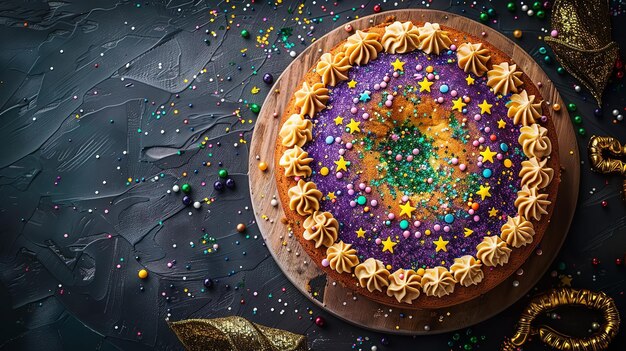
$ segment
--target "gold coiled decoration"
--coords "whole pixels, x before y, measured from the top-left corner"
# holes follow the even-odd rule
[[[503,343],[501,351],[514,351],[521,346],[533,335],[537,335],[544,343],[557,350],[578,351],[599,351],[607,349],[611,341],[618,333],[620,321],[618,310],[612,298],[602,292],[598,293],[583,289],[559,288],[534,298],[525,309],[520,318],[517,329],[513,337]],[[605,321],[597,332],[591,336],[583,338],[577,338],[565,335],[547,326],[536,327],[531,324],[537,316],[555,308],[567,305],[581,305],[601,312]]]
[[[271,328],[251,322],[244,318],[236,316],[208,319],[191,319],[174,322],[169,325],[188,351],[304,351],[308,350],[306,336],[292,333],[281,329]]]
[[[597,136],[593,135],[590,139],[588,146],[588,153],[591,164],[591,168],[595,171],[603,174],[618,173],[624,176],[622,194],[626,201],[626,163],[618,159],[611,158],[608,156],[622,157],[626,157],[626,146],[623,146],[619,141],[614,138],[605,136]]]

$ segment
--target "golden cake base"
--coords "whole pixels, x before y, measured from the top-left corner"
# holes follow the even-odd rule
[[[480,322],[502,311],[527,293],[548,269],[563,243],[573,217],[578,194],[580,166],[575,134],[566,110],[551,111],[558,139],[561,168],[561,181],[551,222],[540,244],[541,255],[533,253],[521,267],[523,275],[513,274],[496,287],[469,301],[449,307],[424,310],[406,308],[390,307],[362,296],[332,280],[308,256],[295,237],[290,237],[286,225],[281,222],[285,215],[281,205],[272,206],[271,201],[274,197],[279,201],[273,167],[261,172],[257,164],[262,161],[274,166],[275,141],[279,130],[280,118],[273,115],[281,116],[302,77],[324,52],[352,34],[339,27],[314,42],[293,61],[276,81],[272,91],[268,95],[259,114],[250,146],[249,163],[249,182],[253,207],[259,228],[273,257],[291,282],[315,303],[342,319],[362,327],[382,332],[416,335],[428,333],[439,333],[463,328]],[[479,37],[486,32],[486,40],[512,58],[533,81],[543,83],[539,89],[543,98],[551,104],[556,103],[565,106],[555,87],[535,61],[519,46],[495,30],[461,16],[434,10],[415,9],[390,11],[361,18],[349,23],[356,29],[366,28],[385,22],[390,15],[401,21],[409,20],[436,22]],[[520,283],[516,288],[512,283],[516,280]]]

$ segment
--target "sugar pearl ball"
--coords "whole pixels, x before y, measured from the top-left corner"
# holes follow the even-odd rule
[[[178,192],[180,191],[180,187],[179,185],[175,185],[172,187],[172,191],[174,192]]]
[[[199,209],[201,207],[201,203],[197,201],[193,203],[193,207],[197,209]]]
[[[297,54],[296,52],[292,50],[293,51],[290,51],[289,55],[291,56],[289,57],[295,58]]]
[[[272,199],[271,202],[270,202],[273,207],[276,207],[278,204],[278,200],[276,199]]]

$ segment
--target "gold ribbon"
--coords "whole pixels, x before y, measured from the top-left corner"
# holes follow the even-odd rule
[[[208,319],[190,319],[171,323],[170,326],[188,351],[205,351],[209,350],[216,351],[307,351],[307,345],[306,336],[292,333],[281,329],[276,329],[253,323],[244,318],[236,316]]]
[[[619,49],[617,43],[612,41],[611,34],[610,14],[608,0],[556,0],[553,7],[551,21],[552,28],[558,30],[558,35],[555,39],[547,35],[544,39],[552,48],[558,61],[566,70],[585,85],[600,105],[602,94],[609,80],[615,63],[619,55]]]
[[[597,136],[593,135],[590,139],[588,146],[588,153],[592,170],[603,174],[618,173],[624,176],[622,194],[626,201],[626,164],[620,160],[611,158],[608,156],[622,157],[626,157],[626,147],[621,144],[617,139],[606,136]]]
[[[619,313],[613,299],[602,292],[597,293],[586,290],[582,290],[567,288],[559,288],[534,298],[525,309],[520,318],[517,330],[513,337],[503,343],[501,351],[514,351],[525,343],[531,335],[538,335],[544,343],[557,350],[578,351],[599,351],[607,349],[611,341],[618,333],[620,321]],[[547,326],[536,327],[531,324],[537,316],[555,308],[567,305],[581,305],[593,309],[601,311],[605,321],[597,333],[585,338],[576,338],[565,335]]]

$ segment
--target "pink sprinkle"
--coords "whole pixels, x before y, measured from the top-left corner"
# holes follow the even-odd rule
[[[454,165],[457,165],[458,163],[458,159],[455,157],[451,159],[451,163]]]
[[[350,111],[352,114],[356,114],[358,111],[356,107],[352,107],[350,110]]]
[[[390,77],[389,76],[385,76],[383,79],[384,82],[386,83],[390,81]],[[381,85],[382,87],[382,84]]]
[[[459,93],[455,90],[452,90],[450,93],[452,97],[456,97],[458,94]]]
[[[433,75],[435,74],[429,73],[427,76],[428,80],[433,80],[435,76]]]
[[[349,203],[351,207],[354,207],[358,204],[354,201],[350,201],[350,203]]]
[[[351,142],[347,142],[349,143],[346,143],[345,148],[349,150],[352,149],[353,145]]]
[[[416,148],[412,150],[413,155],[418,155],[419,153],[419,149]]]
[[[391,213],[388,214],[388,219],[393,220],[395,218],[395,214]]]
[[[328,267],[330,265],[330,261],[329,263],[328,259],[324,258],[321,262],[322,266],[324,267]]]
[[[462,163],[462,164],[459,165],[459,169],[462,171],[465,171],[466,169],[466,165]]]
[[[364,190],[366,186],[366,184],[364,183],[360,183],[359,185],[359,189],[362,190]]]
[[[404,202],[406,202],[410,199],[409,198],[407,195],[403,195],[401,199],[403,203]]]
[[[468,212],[471,216],[472,215],[476,212],[472,209],[469,209]]]
[[[402,156],[401,154],[397,154],[395,157],[396,162],[397,161],[401,161],[402,160]]]
[[[374,90],[378,90],[382,87],[379,86],[381,85],[377,83],[375,84],[374,85]]]
[[[362,114],[362,118],[366,120],[370,117],[369,113],[366,112]]]
[[[441,226],[439,224],[435,224],[433,228],[436,232],[437,231],[441,230]]]
[[[404,279],[404,274],[400,273],[402,274],[399,274],[399,278],[402,279]]]
[[[297,183],[301,178],[299,176],[295,176],[294,179]]]
[[[478,143],[482,143],[481,144],[485,142],[485,138],[483,137],[479,137],[478,141],[480,142]]]
[[[444,102],[444,98],[442,97],[438,97],[437,100],[437,102],[441,104],[442,103]]]
[[[488,133],[492,130],[491,129],[490,127],[485,127],[485,129],[484,129],[486,133]]]
[[[419,220],[415,220],[417,221],[414,221],[413,225],[416,227],[418,227],[422,224],[421,223]]]
[[[444,226],[443,228],[444,232],[449,232],[450,231],[450,227],[448,226]]]
[[[394,98],[395,97],[391,94],[390,94],[388,95],[387,96],[387,100],[393,100]]]
[[[414,233],[414,237],[418,239],[421,237],[421,232],[418,231]]]
[[[356,103],[355,104],[359,102],[359,99],[355,97],[355,99],[354,97],[352,101],[354,102],[352,103]]]
[[[478,222],[480,219],[481,218],[477,215],[476,214],[473,218],[475,222]]]
[[[378,245],[379,245],[383,242],[382,241],[380,238],[376,238],[378,239],[375,239],[375,243]]]
[[[411,233],[408,231],[403,231],[403,236],[406,240],[407,239],[409,238]]]
[[[387,100],[385,103],[386,108],[387,107],[391,107],[393,103],[392,102],[391,100]]]
[[[373,207],[377,207],[378,205],[378,201],[374,199],[375,200],[371,200],[370,205]]]
[[[555,29],[553,29],[550,34],[552,38],[553,36],[555,39],[558,35],[558,31]]]
[[[434,183],[433,182],[433,177],[432,179],[431,177],[427,179],[427,182],[430,184]]]
[[[372,188],[368,186],[368,187],[365,188],[365,191],[368,195],[370,192],[371,194]]]
[[[423,68],[424,67],[420,64],[419,63],[416,67],[417,72],[418,71],[421,71]]]
[[[387,83],[385,82],[381,82],[380,85],[381,88],[383,89],[387,87]]]
[[[336,178],[339,179],[341,179],[343,177],[343,173],[341,172],[337,172],[336,174]]]
[[[479,161],[478,163],[477,161],[477,166],[480,167],[484,166],[483,165],[483,162]]]
[[[408,155],[406,159],[408,162],[412,162],[414,158],[413,155]]]
[[[480,121],[481,119],[481,115],[479,114],[475,114],[474,116],[474,120],[476,121]]]
[[[395,78],[399,77],[399,73],[396,71],[394,71],[392,75],[393,75],[394,79]]]
[[[451,52],[452,51],[456,51],[457,48],[456,45],[452,44],[450,47]]]

